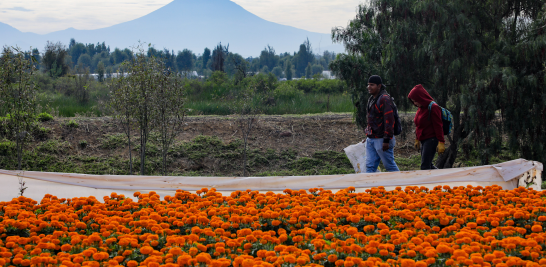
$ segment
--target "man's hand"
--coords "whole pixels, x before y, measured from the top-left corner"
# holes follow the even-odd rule
[[[389,143],[383,143],[382,149],[384,150],[382,151],[387,151],[389,148]]]
[[[417,151],[420,151],[420,145],[421,145],[419,140],[417,139],[416,138],[414,146]]]
[[[441,142],[439,142],[437,147],[437,151],[439,155],[442,155],[445,151],[445,144]]]

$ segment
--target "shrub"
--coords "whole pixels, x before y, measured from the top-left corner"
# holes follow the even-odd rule
[[[49,121],[53,120],[54,119],[53,116],[45,112],[40,113],[37,117],[38,121],[42,122]]]
[[[127,136],[126,138],[125,134],[120,133],[118,134],[106,134],[105,133],[104,138],[100,139],[101,142],[100,147],[104,149],[116,149],[121,147],[125,147],[128,143]]]
[[[284,99],[289,99],[303,96],[304,92],[299,90],[290,83],[286,82],[283,83],[282,83],[273,91],[273,95],[277,98]]]
[[[49,134],[51,131],[51,129],[49,128],[36,126],[33,131],[33,135],[35,139],[42,141],[47,139]]]
[[[74,120],[70,120],[66,125],[67,127],[72,128],[78,128],[79,126],[79,124]]]
[[[5,156],[11,155],[15,153],[15,146],[16,146],[15,142],[14,142],[7,140],[2,140],[4,141],[0,141],[0,155]]]
[[[37,150],[40,152],[52,154],[60,154],[65,152],[72,146],[67,142],[61,142],[57,140],[49,140],[37,146]]]

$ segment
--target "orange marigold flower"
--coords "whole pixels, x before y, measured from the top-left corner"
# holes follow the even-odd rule
[[[415,267],[416,265],[415,261],[411,259],[402,259],[401,263],[401,267]]]
[[[144,246],[140,248],[140,253],[144,255],[148,255],[152,253],[153,252],[153,248],[149,246]]]

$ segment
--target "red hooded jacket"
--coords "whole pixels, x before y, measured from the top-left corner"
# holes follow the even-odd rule
[[[431,108],[432,113],[429,120],[429,111],[428,107],[430,103],[434,100],[422,85],[417,85],[409,93],[408,97],[421,105],[418,109],[415,116],[414,121],[416,128],[416,137],[419,141],[423,141],[430,138],[436,137],[439,142],[445,143],[444,135],[443,130],[443,124],[441,116],[441,108],[437,104],[433,104]]]

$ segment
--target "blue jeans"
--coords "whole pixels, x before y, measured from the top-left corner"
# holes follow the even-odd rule
[[[381,161],[388,172],[399,171],[394,159],[394,149],[396,142],[394,136],[389,143],[389,148],[387,151],[383,151],[383,138],[367,138],[366,143],[366,173],[372,173],[376,172],[379,165]]]

